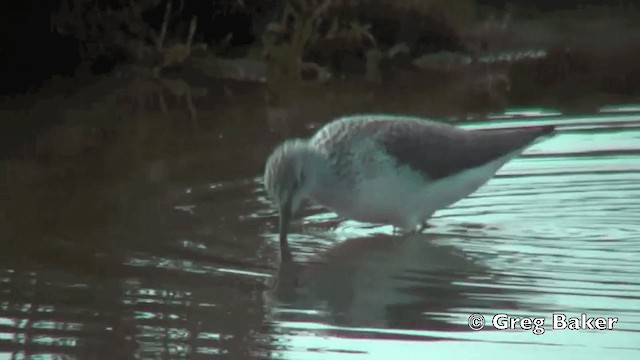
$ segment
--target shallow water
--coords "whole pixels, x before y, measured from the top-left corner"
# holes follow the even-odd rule
[[[638,359],[640,346],[640,110],[615,107],[593,115],[570,117],[551,112],[511,110],[487,123],[475,123],[467,127],[559,124],[559,134],[528,149],[523,156],[505,165],[494,179],[470,197],[436,214],[427,233],[400,238],[391,235],[392,228],[343,220],[320,208],[309,208],[293,226],[290,239],[295,263],[280,266],[277,243],[277,214],[266,198],[259,177],[215,183],[217,168],[186,180],[157,183],[131,175],[126,182],[93,184],[85,193],[95,196],[85,202],[72,198],[62,201],[47,187],[41,204],[14,196],[3,215],[1,236],[23,236],[6,243],[0,257],[0,358],[140,358],[321,359],[458,358],[494,358],[496,353],[514,352],[521,358],[549,357]],[[612,330],[554,330],[550,318],[555,313],[619,318]],[[514,317],[544,317],[544,334],[536,335],[533,330],[495,330],[491,324],[492,317],[502,312]],[[45,227],[57,229],[67,237],[40,232],[27,219],[33,215],[49,221]],[[485,316],[485,328],[475,332],[468,324],[472,313]]]

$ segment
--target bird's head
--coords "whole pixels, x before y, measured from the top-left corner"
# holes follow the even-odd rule
[[[314,185],[315,177],[311,173],[313,169],[313,157],[307,141],[298,139],[287,141],[276,148],[267,160],[264,178],[264,182],[268,196],[278,205],[280,217],[280,242],[282,247],[287,247],[287,239],[288,225],[291,218],[298,210],[302,202],[310,193]]]

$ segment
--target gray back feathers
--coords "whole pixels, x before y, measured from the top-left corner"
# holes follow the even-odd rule
[[[466,130],[442,123],[413,118],[382,116],[357,116],[338,120],[326,126],[311,141],[314,146],[327,149],[349,148],[349,146],[334,146],[344,141],[349,142],[368,139],[375,141],[395,159],[398,165],[406,165],[421,173],[427,178],[433,180],[441,179],[468,169],[484,165],[507,154],[520,150],[529,145],[540,136],[553,132],[554,126],[543,126],[512,129],[478,130]]]

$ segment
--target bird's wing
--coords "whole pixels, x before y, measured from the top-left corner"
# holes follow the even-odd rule
[[[361,127],[361,133],[372,136],[388,153],[400,165],[407,165],[432,180],[441,179],[468,169],[484,165],[502,156],[522,150],[540,136],[553,132],[554,126],[543,126],[512,129],[478,130],[465,130],[446,124],[420,120],[389,120],[369,121]]]

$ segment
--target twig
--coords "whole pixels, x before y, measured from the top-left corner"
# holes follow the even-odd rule
[[[186,44],[190,49],[193,42],[194,35],[197,28],[197,16],[194,16],[191,21],[190,24],[189,31]]]
[[[171,14],[171,10],[172,4],[170,0],[169,0],[166,5],[164,17],[163,22],[161,27],[161,31],[159,35],[156,39],[156,50],[160,51],[163,47],[166,34],[168,26],[169,19]]]

